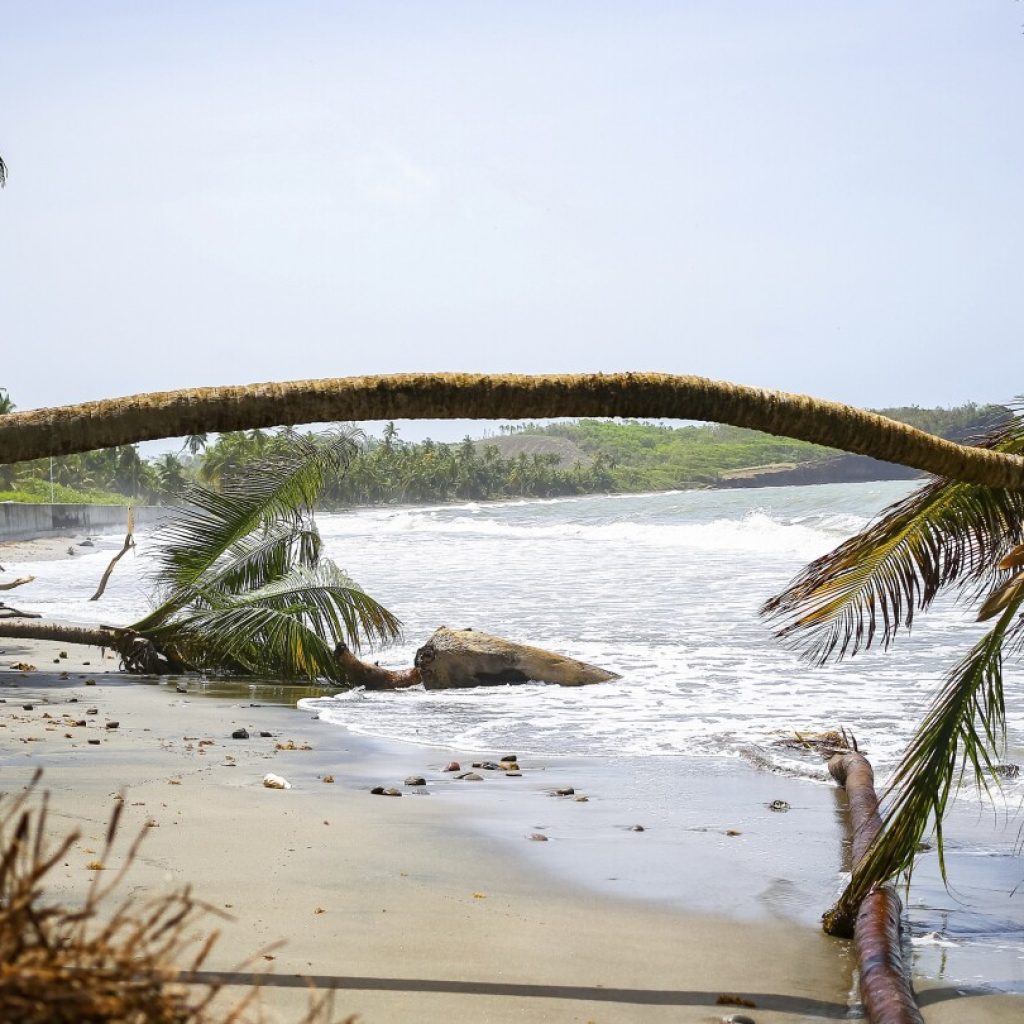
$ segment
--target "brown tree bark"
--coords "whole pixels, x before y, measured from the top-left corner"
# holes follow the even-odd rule
[[[416,686],[420,681],[419,669],[414,668],[403,670],[390,670],[362,661],[353,654],[344,643],[339,643],[335,648],[334,654],[343,670],[349,683],[354,686],[362,686],[369,690],[390,690]]]
[[[62,625],[46,622],[15,622],[6,620],[0,623],[0,637],[5,638],[28,639],[117,649],[120,632],[110,628],[99,626],[93,627]]]
[[[0,465],[172,436],[316,422],[426,418],[526,419],[559,416],[667,417],[721,422],[796,438],[913,467],[939,476],[996,487],[1024,489],[1024,458],[983,449],[959,445],[854,407],[804,396],[737,385],[699,377],[644,373],[553,375],[409,374],[325,379],[152,393],[62,407],[11,413],[0,418]]]
[[[913,995],[901,953],[901,902],[893,887],[887,885],[871,891],[858,908],[854,921],[846,908],[837,908],[825,915],[824,926],[828,933],[849,936],[852,930],[860,977],[861,998],[870,1024],[924,1024]],[[882,826],[871,764],[859,753],[835,754],[828,763],[830,774],[846,789],[852,842],[851,859],[854,873],[862,861]]]

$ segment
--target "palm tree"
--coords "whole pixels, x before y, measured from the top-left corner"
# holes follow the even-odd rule
[[[0,623],[1,635],[51,639],[117,648],[129,668],[146,671],[197,669],[268,675],[285,679],[327,679],[344,684],[345,676],[332,652],[339,641],[357,650],[364,639],[383,644],[399,635],[400,623],[323,554],[312,507],[332,476],[342,471],[355,449],[354,431],[338,431],[322,439],[290,434],[279,452],[217,490],[193,486],[162,527],[155,582],[162,601],[153,611],[126,629],[59,627],[44,623]]]
[[[13,412],[16,408],[13,402],[10,398],[7,388],[0,388],[0,415],[4,415]],[[0,161],[1,166],[3,161]]]
[[[813,663],[854,654],[876,643],[887,649],[902,628],[910,629],[916,613],[928,609],[940,592],[950,588],[978,603],[978,620],[995,623],[951,669],[889,784],[884,828],[829,916],[837,928],[843,928],[864,896],[875,886],[912,868],[916,850],[931,825],[934,829],[944,877],[942,820],[950,798],[968,771],[985,791],[999,782],[995,768],[1005,740],[1004,655],[1021,657],[1024,639],[1024,491],[939,478],[883,512],[873,524],[806,568],[781,594],[768,601],[761,612],[779,622],[778,637],[797,646]],[[1024,420],[1017,416],[984,439],[984,449],[1008,455],[1024,455]]]
[[[1002,655],[1024,648],[1024,626],[1017,613],[1024,602],[1024,549],[1024,430],[1018,417],[980,447],[957,445],[878,415],[831,402],[692,377],[651,374],[519,376],[420,374],[324,380],[143,395],[58,409],[9,414],[0,421],[0,463],[205,430],[241,430],[283,423],[396,418],[532,418],[604,416],[703,419],[788,436],[926,470],[940,479],[884,514],[874,525],[810,567],[765,610],[781,618],[784,638],[803,638],[811,657],[850,653],[879,639],[885,644],[946,586],[966,588],[982,599],[981,615],[997,619],[994,627],[951,672],[897,772],[885,830],[843,896],[847,906],[876,883],[911,865],[915,847],[932,819],[941,836],[941,817],[962,766],[966,764],[984,781],[1003,730]],[[236,553],[246,565],[249,555],[244,546]]]
[[[0,421],[0,464],[205,431],[243,430],[282,424],[404,418],[532,418],[606,416],[701,419],[747,427],[896,462],[952,479],[1004,488],[1024,488],[1024,461],[1019,456],[955,444],[879,415],[832,402],[689,376],[629,374],[536,375],[415,374],[331,379],[157,393],[12,414]]]

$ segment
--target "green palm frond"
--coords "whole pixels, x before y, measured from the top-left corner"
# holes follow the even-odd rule
[[[185,495],[186,505],[161,529],[163,545],[157,579],[170,589],[189,587],[232,546],[259,529],[282,521],[297,522],[308,516],[331,476],[342,471],[357,450],[356,440],[362,435],[357,429],[338,429],[324,439],[291,433],[285,449],[256,465],[242,478],[226,481],[220,492],[198,485]]]
[[[204,602],[180,611],[165,623],[144,634],[166,648],[173,648],[183,660],[197,668],[246,671],[288,677],[344,679],[332,652],[339,640],[358,650],[363,636],[382,643],[395,639],[400,633],[400,622],[328,560],[315,568],[295,567],[286,576],[257,589],[238,594],[204,593]]]
[[[879,639],[888,648],[900,628],[912,626],[915,611],[927,609],[942,588],[952,585],[981,594],[1001,580],[1000,560],[1024,540],[1024,493],[938,479],[887,510],[876,522],[809,566],[781,593],[766,603],[761,613],[782,623],[776,635],[801,648],[808,659],[823,663],[831,654],[852,655]],[[985,441],[985,446],[1013,454],[1024,452],[1024,425],[1017,417]]]
[[[344,680],[330,643],[307,626],[300,617],[278,609],[247,605],[229,606],[191,610],[151,633],[151,637],[195,668],[212,671],[236,671],[287,678]]]
[[[988,791],[993,779],[994,756],[1005,742],[1005,711],[1002,674],[1004,645],[1013,645],[1018,651],[1024,638],[1024,619],[1017,616],[1024,599],[1024,590],[1004,610],[994,628],[975,644],[966,657],[951,671],[897,769],[882,801],[886,808],[881,832],[840,898],[836,909],[841,916],[851,911],[872,888],[912,868],[917,849],[928,828],[933,822],[942,877],[946,878],[942,822],[948,803],[970,769],[977,786]]]
[[[199,485],[190,488],[181,507],[162,525],[157,538],[159,552],[154,580],[164,599],[160,605],[132,627],[142,634],[160,625],[178,610],[201,598],[200,590],[229,592],[239,586],[260,586],[283,574],[293,564],[316,565],[321,545],[313,519],[313,506],[332,476],[342,472],[356,450],[361,431],[345,427],[319,437],[309,437],[290,432],[280,438],[281,450],[251,468],[247,474],[226,483],[222,492]]]
[[[232,545],[202,578],[201,589],[197,589],[196,600],[202,600],[204,594],[236,594],[257,589],[282,578],[295,566],[314,568],[319,564],[322,547],[322,540],[315,524],[303,522],[297,525],[282,523],[268,527],[251,538],[246,538]]]
[[[355,650],[360,648],[362,635],[374,643],[389,643],[400,635],[401,623],[395,616],[367,594],[330,560],[323,560],[316,568],[296,566],[284,577],[257,589],[229,598],[227,607],[252,607],[265,608],[295,616],[322,636],[331,638],[331,650],[337,642],[342,641]]]

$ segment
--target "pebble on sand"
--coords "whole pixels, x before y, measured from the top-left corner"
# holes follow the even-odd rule
[[[231,739],[249,739],[249,734],[247,730],[243,728],[241,728],[233,731],[231,735]]]
[[[456,772],[461,770],[460,762],[456,761],[451,761],[443,770],[446,772]]]
[[[405,779],[405,785],[417,787],[424,786],[427,784],[425,778],[421,776],[410,776]]]
[[[287,780],[282,777],[272,773],[267,773],[263,779],[263,786],[266,788],[283,790],[290,789],[291,785]]]

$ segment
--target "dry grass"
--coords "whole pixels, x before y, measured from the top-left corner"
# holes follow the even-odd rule
[[[197,925],[217,911],[194,898],[189,887],[148,900],[117,899],[115,895],[142,843],[144,828],[130,845],[117,872],[96,871],[82,905],[73,907],[46,900],[46,876],[62,862],[81,835],[76,831],[55,842],[48,839],[46,794],[39,793],[40,772],[19,796],[0,798],[0,1020],[30,1024],[233,1024],[262,1019],[257,986],[241,1000],[221,1009],[217,984],[187,986],[176,983],[177,974],[201,969],[219,935],[205,927],[206,938],[197,938]],[[330,996],[316,998],[311,992],[308,1009],[300,1024],[325,1024],[332,1019]],[[105,864],[115,847],[123,805],[119,799],[112,812],[99,862]]]

